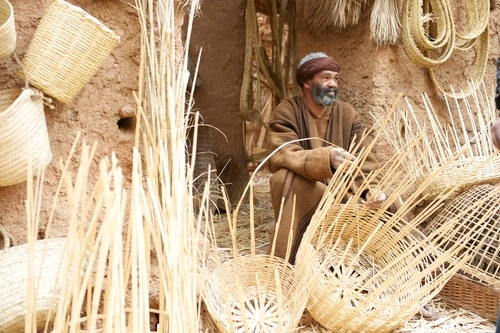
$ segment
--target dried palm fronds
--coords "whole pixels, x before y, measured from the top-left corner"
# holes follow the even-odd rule
[[[298,28],[311,32],[323,32],[332,29],[342,29],[356,25],[361,17],[362,10],[368,1],[364,0],[359,1],[353,0],[328,1],[314,0],[298,0],[296,3],[296,9],[299,14],[297,17],[297,24]]]
[[[371,11],[370,26],[372,39],[377,46],[392,45],[396,45],[399,41],[401,36],[401,32],[400,9],[396,0],[375,0]]]
[[[406,99],[407,109],[400,109],[395,113],[388,126],[384,128],[385,135],[393,147],[397,151],[412,144],[407,154],[401,161],[406,169],[411,171],[418,184],[422,184],[427,181],[429,175],[446,164],[449,164],[438,176],[433,178],[423,193],[430,198],[435,197],[445,188],[455,187],[456,194],[465,190],[471,186],[483,183],[494,183],[500,179],[500,157],[491,142],[490,129],[492,123],[495,118],[495,110],[488,95],[484,83],[470,82],[478,88],[470,89],[474,92],[470,98],[462,99],[445,99],[448,113],[447,123],[443,123],[438,116],[426,94],[422,95],[426,113],[426,118],[419,117],[409,100]],[[413,144],[418,137],[422,138],[417,144]],[[455,158],[459,151],[464,153]]]

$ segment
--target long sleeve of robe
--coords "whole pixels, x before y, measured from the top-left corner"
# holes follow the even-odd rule
[[[321,198],[326,188],[325,181],[330,179],[335,171],[330,167],[330,151],[333,145],[343,148],[351,153],[357,154],[349,150],[356,144],[355,139],[361,137],[363,130],[359,115],[349,104],[339,100],[325,112],[331,114],[327,120],[321,120],[327,122],[326,128],[317,125],[316,120],[308,110],[300,97],[285,98],[273,112],[269,125],[269,144],[268,152],[272,155],[269,160],[269,165],[272,175],[270,181],[271,194],[276,221],[279,219],[279,228],[275,229],[276,244],[275,255],[284,258],[289,251],[289,261],[293,263],[300,241]],[[366,175],[380,166],[374,157],[370,154],[362,166],[362,171]],[[363,175],[359,175],[354,181],[353,193],[357,189],[362,191],[368,188],[361,188],[364,179]],[[369,188],[377,183],[363,184]],[[308,138],[317,138],[310,140],[294,141]],[[317,139],[324,132],[323,140]],[[290,236],[292,244],[288,245]]]

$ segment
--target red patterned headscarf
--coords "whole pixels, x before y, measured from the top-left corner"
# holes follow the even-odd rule
[[[335,72],[340,72],[340,67],[338,63],[331,57],[327,56],[328,57],[322,57],[314,58],[305,62],[297,69],[296,74],[296,80],[301,88],[306,81],[311,78],[317,73],[322,70],[329,70]]]

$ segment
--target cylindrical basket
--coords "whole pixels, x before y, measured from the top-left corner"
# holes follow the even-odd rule
[[[16,184],[26,180],[30,163],[33,170],[46,167],[49,163],[52,157],[50,145],[43,106],[43,96],[39,91],[29,88],[24,89],[12,89],[0,91],[0,186],[6,186]]]
[[[12,5],[6,0],[0,0],[0,61],[5,59],[9,57],[15,50],[16,46],[16,33],[15,26],[14,13]]]
[[[305,308],[308,293],[306,281],[292,266],[280,258],[263,255],[252,255],[237,258],[224,262],[211,274],[206,284],[206,291],[204,297],[207,308],[220,332],[242,333],[247,332],[253,333],[262,332],[291,332],[296,329]]]
[[[32,311],[36,311],[36,329],[44,328],[46,321],[53,321],[64,284],[69,284],[74,277],[70,268],[69,275],[65,276],[65,266],[72,264],[67,259],[66,238],[50,238],[37,241],[32,251],[27,243],[0,251],[0,294],[1,299],[0,306],[0,332],[24,332],[28,298],[34,297],[36,301],[33,305]],[[80,277],[88,262],[84,261],[79,273]],[[34,280],[29,278],[31,271]],[[27,285],[32,282],[35,285]]]
[[[22,76],[26,75],[30,83],[45,93],[65,103],[69,103],[83,88],[97,72],[106,58],[119,43],[119,36],[95,18],[80,8],[61,0],[52,0],[47,7],[31,41],[22,62],[23,71],[18,72]]]

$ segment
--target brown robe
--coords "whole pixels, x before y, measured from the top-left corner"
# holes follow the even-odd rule
[[[280,221],[280,227],[275,229],[271,243],[276,236],[276,247],[274,255],[285,258],[288,246],[289,233],[293,222],[292,245],[291,243],[289,262],[293,264],[302,237],[326,189],[327,183],[333,175],[334,170],[330,167],[330,151],[332,147],[329,143],[343,148],[348,151],[354,140],[362,135],[363,129],[359,115],[348,103],[338,100],[334,106],[329,107],[322,118],[317,118],[307,108],[301,97],[285,98],[275,109],[269,122],[269,147],[268,151],[271,155],[274,150],[283,144],[298,139],[320,137],[325,139],[328,143],[315,139],[286,144],[273,154],[269,160],[269,166],[272,174],[270,178],[270,190],[275,216],[275,221]],[[380,166],[370,153],[361,169],[365,176]],[[368,188],[360,188],[364,181],[363,175],[359,175],[354,181],[354,187],[350,190],[352,194],[355,188],[364,191]],[[378,185],[376,183],[363,184],[370,187]],[[280,219],[279,217],[282,200],[284,201]]]

